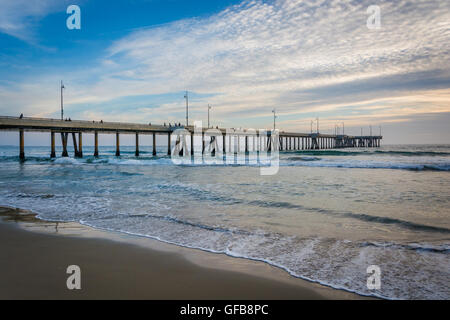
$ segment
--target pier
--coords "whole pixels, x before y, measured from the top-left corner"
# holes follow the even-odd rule
[[[83,133],[94,134],[94,151],[93,156],[97,157],[99,153],[98,133],[115,134],[116,138],[116,156],[120,156],[120,134],[135,134],[135,156],[139,157],[139,135],[152,135],[152,155],[157,156],[156,145],[156,135],[167,135],[167,155],[171,155],[173,149],[182,154],[189,154],[194,155],[194,135],[202,135],[202,155],[206,152],[205,145],[208,137],[209,152],[213,154],[219,149],[217,135],[222,136],[222,151],[224,155],[228,153],[236,154],[242,152],[260,151],[269,152],[276,150],[281,151],[312,150],[343,148],[368,148],[379,147],[383,136],[363,136],[337,135],[314,133],[303,133],[278,131],[278,139],[273,137],[270,130],[235,129],[217,128],[195,128],[191,126],[176,126],[96,121],[74,120],[65,120],[45,118],[23,117],[12,117],[0,116],[0,130],[7,131],[18,131],[20,148],[19,155],[20,160],[25,160],[25,132],[49,132],[51,144],[50,157],[56,157],[55,140],[57,135],[61,136],[62,157],[69,157],[67,148],[69,137],[73,139],[74,155],[79,158],[83,158]],[[178,129],[184,129],[190,136],[190,149],[184,138],[177,137],[172,149],[171,144],[171,135]],[[240,146],[243,137],[244,145]],[[214,136],[209,132],[215,131]]]

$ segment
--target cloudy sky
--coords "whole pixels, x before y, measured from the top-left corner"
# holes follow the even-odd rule
[[[212,125],[263,128],[271,126],[273,107],[278,112],[277,126],[284,130],[309,132],[311,120],[320,118],[320,132],[330,133],[345,122],[345,132],[351,134],[368,133],[370,124],[378,134],[380,125],[388,143],[448,143],[450,139],[450,2],[433,0],[366,1],[290,0],[251,1],[213,0],[206,1],[162,0],[109,1],[97,0],[65,1],[61,0],[0,0],[0,115],[17,115],[23,112],[26,116],[59,117],[59,82],[63,79],[65,86],[65,113],[73,119],[104,120],[160,123],[185,121],[184,90],[190,93],[190,119],[207,121],[207,104],[212,104]],[[66,26],[67,6],[76,3],[81,9],[81,30],[69,30]],[[369,29],[367,8],[372,5],[379,5],[381,21],[380,29]]]

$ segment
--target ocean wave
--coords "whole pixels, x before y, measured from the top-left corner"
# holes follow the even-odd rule
[[[20,193],[22,194],[18,194],[17,197],[22,198],[33,198],[50,199],[55,197],[55,195],[53,194],[26,194]]]
[[[367,152],[359,151],[345,151],[333,149],[328,149],[330,150],[305,150],[297,151],[291,152],[293,151],[287,151],[287,152],[292,154],[293,153],[301,155],[322,156],[354,156],[367,154]],[[286,151],[282,151],[283,154]]]
[[[450,229],[445,228],[441,227],[426,225],[398,219],[380,216],[374,216],[366,214],[350,213],[343,213],[343,215],[349,217],[354,218],[368,222],[372,222],[389,225],[394,224],[401,227],[413,230],[418,230],[428,232],[436,232],[450,234]]]
[[[426,232],[436,232],[450,234],[450,229],[445,228],[443,227],[431,226],[393,218],[380,216],[375,216],[361,213],[343,212],[336,211],[328,209],[308,207],[302,205],[286,202],[268,201],[256,200],[248,202],[249,205],[254,205],[262,207],[280,208],[304,210],[309,212],[322,214],[344,218],[351,218],[367,222],[371,222],[388,225],[396,225],[396,226],[412,230],[418,230]]]
[[[417,167],[413,168],[409,169],[411,170],[416,171],[450,171],[450,164],[444,165],[432,165],[426,164],[428,165],[421,165]]]
[[[234,228],[233,229],[217,226],[212,226],[175,217],[168,215],[163,216],[151,214],[131,214],[126,217],[133,218],[141,218],[162,220],[178,224],[206,230],[232,234],[247,235],[263,235],[267,232],[250,232],[246,230],[241,230]],[[414,244],[406,245],[401,245],[393,243],[362,242],[360,246],[396,247],[412,250],[433,251],[431,252],[450,253],[450,246],[446,245],[438,246]],[[391,224],[396,223],[424,231],[435,231],[439,232],[450,233],[449,229],[411,223],[411,222],[388,218],[375,216],[361,215],[357,216],[363,216],[363,219],[370,222],[375,222]],[[106,217],[102,217],[101,220],[111,219],[115,219],[120,216],[115,215]],[[276,203],[275,207],[286,207],[285,203]],[[290,208],[295,207],[291,205]]]
[[[280,162],[280,166],[292,166],[313,167],[336,168],[359,169],[387,169],[398,170],[421,171],[441,171],[446,172],[450,171],[450,163],[437,164],[403,163],[388,162],[360,161],[351,160],[345,161],[336,161],[324,160],[322,161],[313,161],[309,162],[301,161],[284,162]]]
[[[36,163],[48,163],[53,161],[55,160],[49,157],[39,156],[35,156],[27,157],[23,160],[20,159],[19,156],[0,156],[0,162],[20,162],[18,161],[31,163],[35,162]]]
[[[304,167],[344,168],[353,169],[378,169],[407,170],[421,172],[429,171],[444,172],[450,172],[449,146],[430,150],[391,150],[369,149],[344,149],[289,151],[280,153],[279,166]],[[169,165],[179,165],[172,162],[171,157],[166,155],[151,156],[150,151],[142,151],[142,157],[134,157],[134,151],[126,150],[121,157],[116,157],[112,154],[95,157],[88,155],[83,158],[61,157],[52,159],[43,152],[44,148],[37,148],[34,152],[39,154],[31,154],[26,157],[25,164],[84,165],[93,165],[142,166]],[[237,163],[234,163],[234,155],[228,154],[226,163],[219,159],[217,163],[213,164],[204,163],[200,161],[180,164],[180,166],[193,167],[209,166],[222,167],[260,167],[268,165],[268,163],[257,163],[254,154],[249,158],[251,163],[246,163],[244,154],[238,156]],[[0,156],[0,162],[20,162],[15,150],[9,150]],[[390,157],[382,157],[376,155],[386,155]]]
[[[432,156],[430,157],[437,156],[450,156],[450,152],[446,152],[428,151],[396,151],[378,150],[374,150],[371,152],[366,153],[369,154],[382,154],[391,155],[408,156],[412,157],[423,156]]]
[[[404,244],[400,244],[391,242],[361,242],[360,245],[362,247],[369,247],[390,248],[403,249],[417,251],[430,252],[435,253],[450,254],[450,245],[445,244],[439,245],[435,245],[419,243]]]
[[[316,157],[304,157],[298,156],[296,157],[290,157],[286,159],[289,161],[317,161],[322,160],[322,158]]]
[[[61,157],[63,158],[58,158],[53,161],[53,163],[57,164],[72,165],[78,165],[82,164],[82,162],[77,160],[78,159],[67,157]]]
[[[279,166],[299,166],[322,167],[348,168],[363,169],[393,169],[417,171],[450,171],[450,163],[431,164],[429,163],[399,163],[391,162],[357,161],[350,159],[347,161],[332,161],[316,157],[290,157],[286,159],[280,159]],[[88,164],[99,164],[131,166],[162,165],[175,165],[170,157],[166,156],[165,157],[149,158],[117,158],[111,157],[94,159],[96,158],[81,159],[69,158],[58,158],[52,162],[56,164],[71,164],[75,165]],[[200,163],[195,162],[182,164],[181,166],[192,166],[196,167],[205,166],[248,166],[257,167],[266,164],[247,164],[243,160],[242,163],[218,163],[214,164]],[[48,164],[48,159],[43,162]],[[35,161],[41,161],[39,158]]]
[[[413,163],[404,162],[394,159],[392,161],[366,160],[361,160],[354,158],[336,160],[332,158],[325,158],[314,156],[301,156],[295,156],[285,157],[281,156],[278,165],[281,167],[311,167],[361,169],[389,169],[394,170],[427,171],[450,172],[450,162],[440,160],[435,162]],[[222,163],[220,158],[218,163],[212,164],[200,162],[195,162],[179,164],[174,164],[169,156],[147,157],[132,158],[128,157],[111,157],[96,158],[92,157],[78,158],[64,157],[53,159],[45,157],[30,157],[26,159],[25,163],[37,164],[74,165],[96,165],[100,164],[107,165],[130,166],[144,166],[167,165],[190,167],[207,167],[211,166],[220,167],[258,167],[267,166],[269,163],[246,163],[244,157],[236,163],[230,161]],[[0,162],[19,162],[18,157],[0,157]],[[327,151],[319,151],[320,154]]]
[[[435,157],[441,156],[442,157],[446,157],[450,156],[450,152],[428,151],[412,151],[390,150],[366,149],[359,149],[351,149],[339,150],[335,149],[323,150],[306,150],[296,151],[295,153],[306,155],[339,156],[353,156],[376,155],[390,155],[394,156],[415,157],[420,157],[424,156]]]
[[[123,176],[140,176],[144,175],[143,173],[139,173],[129,172],[121,171],[117,174],[119,174]]]
[[[146,218],[163,220],[192,227],[211,231],[234,234],[248,235],[252,234],[250,232],[243,230],[233,229],[216,226],[211,226],[204,224],[192,222],[188,220],[183,220],[175,217],[167,216],[161,216],[149,214],[143,214],[139,215],[129,215],[129,217],[134,218],[138,217],[142,218]]]

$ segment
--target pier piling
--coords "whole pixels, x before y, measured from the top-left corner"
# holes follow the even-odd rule
[[[191,151],[191,155],[193,158],[194,154],[194,134],[193,131],[190,135]],[[225,145],[225,139],[224,141],[224,147]],[[224,152],[225,154],[225,149]]]
[[[63,150],[62,151],[62,157],[68,157],[67,145],[68,137],[68,133],[61,133],[61,138]]]
[[[98,157],[99,156],[98,145],[98,133],[96,130],[94,133],[94,157]]]
[[[19,133],[20,146],[20,150],[19,157],[21,161],[25,160],[24,143],[24,130],[20,130]]]
[[[135,138],[135,145],[136,143],[135,156],[138,157],[139,155],[139,135],[136,131]]]
[[[157,152],[156,151],[156,135],[154,132],[152,135],[152,155],[155,156],[156,156]]]
[[[167,153],[170,157],[171,153],[171,134],[169,131],[168,136],[168,151]]]
[[[51,131],[51,153],[50,157],[53,158],[57,157],[56,156],[55,147],[55,132],[53,131]]]
[[[73,132],[71,133],[73,142],[74,154],[75,157],[79,157],[78,148],[76,137],[75,133]]]
[[[245,139],[245,154],[248,154],[249,153],[248,142],[248,137],[246,134]]]
[[[79,144],[78,151],[78,157],[82,158],[83,157],[82,144],[82,132],[79,132],[78,135],[78,140]]]
[[[115,155],[118,156],[120,156],[120,140],[119,133],[117,130],[116,135],[116,151]]]

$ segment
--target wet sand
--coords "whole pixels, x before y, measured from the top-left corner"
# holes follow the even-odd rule
[[[229,257],[223,254],[215,254],[168,244],[151,239],[101,231],[74,223],[58,223],[39,220],[32,213],[16,209],[0,208],[0,299],[359,299],[364,298],[357,295],[295,278],[282,270],[261,262]],[[78,265],[81,269],[81,290],[67,290],[66,281],[69,276],[66,272],[68,265]]]

